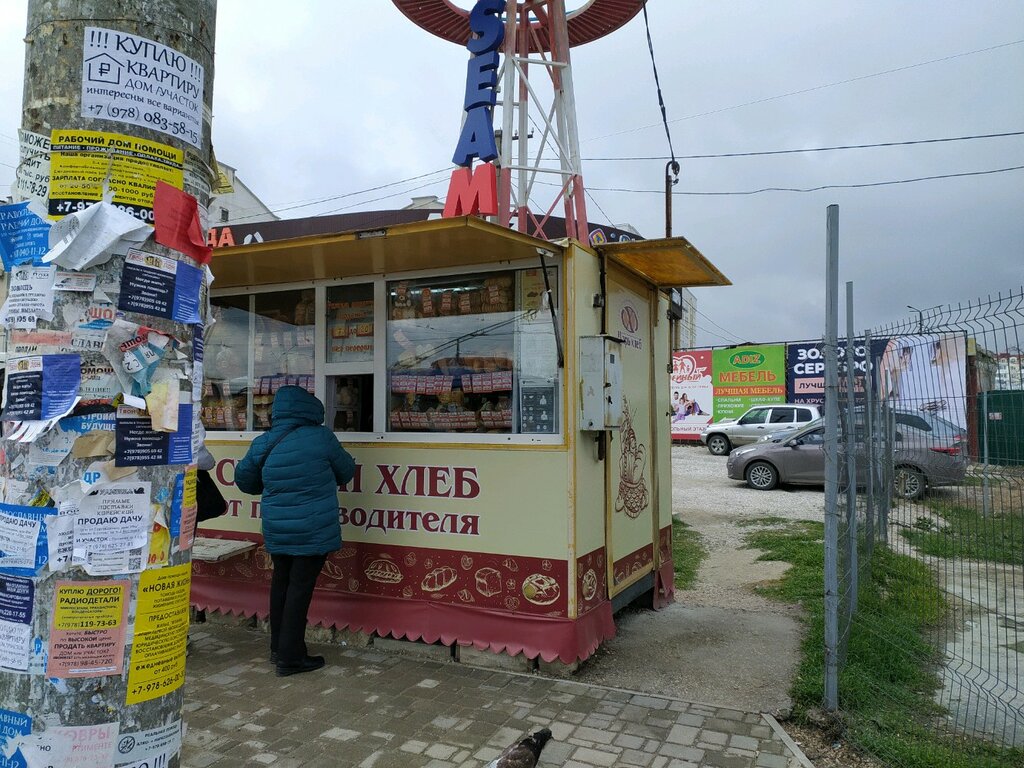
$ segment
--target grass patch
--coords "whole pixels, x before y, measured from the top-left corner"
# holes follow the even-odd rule
[[[784,525],[791,522],[789,519],[776,516],[762,516],[764,517],[744,518],[735,521],[736,525],[741,527],[762,526],[775,526]]]
[[[991,513],[984,517],[980,511],[964,505],[946,505],[931,502],[930,506],[946,523],[937,527],[925,528],[918,526],[900,532],[919,552],[936,557],[981,560],[1011,564],[1019,564],[1024,556],[1024,518],[1019,514],[1001,514]]]
[[[707,554],[701,535],[691,527],[679,520],[673,518],[672,543],[675,578],[675,586],[679,589],[687,589],[695,583],[700,564]]]
[[[939,656],[927,639],[946,614],[945,595],[937,588],[932,574],[925,564],[876,546],[870,568],[862,575],[858,612],[850,635],[846,663],[839,680],[840,702],[846,725],[846,738],[889,764],[906,768],[1019,768],[1024,760],[1024,751],[995,747],[984,741],[951,737],[928,725],[942,713],[931,698],[938,686],[936,667]],[[746,537],[750,546],[765,551],[759,559],[784,561],[793,565],[777,583],[759,589],[770,597],[804,606],[806,630],[797,677],[791,693],[797,718],[822,704],[824,681],[823,523],[814,522],[793,523],[784,529],[755,531]]]

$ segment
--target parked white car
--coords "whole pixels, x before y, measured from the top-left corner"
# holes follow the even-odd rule
[[[700,433],[700,439],[713,455],[727,455],[734,447],[755,442],[765,435],[772,433],[782,433],[804,427],[810,422],[821,417],[819,406],[800,404],[774,404],[753,407],[736,420],[724,420],[710,424]]]

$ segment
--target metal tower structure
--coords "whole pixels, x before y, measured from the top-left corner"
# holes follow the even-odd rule
[[[566,236],[588,243],[589,233],[581,165],[570,53],[572,47],[597,40],[621,27],[641,11],[644,0],[587,0],[577,9],[566,12],[566,0],[506,0],[503,57],[499,71],[501,118],[497,191],[499,224],[549,240],[549,218],[563,205]],[[458,8],[449,0],[393,0],[398,9],[420,27],[446,40],[466,46],[470,38],[469,11]]]

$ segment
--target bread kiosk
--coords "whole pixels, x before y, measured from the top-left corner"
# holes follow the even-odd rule
[[[212,324],[204,336],[202,417],[230,513],[203,526],[204,537],[252,541],[256,546],[228,560],[193,563],[192,602],[197,609],[263,619],[267,615],[271,563],[261,544],[259,500],[236,490],[232,471],[254,437],[267,427],[274,393],[283,385],[301,385],[325,402],[327,421],[360,465],[356,478],[338,493],[344,547],[329,557],[308,613],[313,624],[362,634],[465,647],[570,664],[586,658],[615,633],[613,610],[648,593],[656,606],[672,598],[670,424],[668,287],[727,285],[727,279],[684,238],[591,245],[540,240],[471,216],[385,225],[374,229],[242,244],[217,250],[213,259]]]

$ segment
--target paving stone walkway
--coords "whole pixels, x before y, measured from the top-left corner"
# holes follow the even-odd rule
[[[482,768],[505,747],[540,727],[550,727],[554,737],[542,754],[540,766],[572,768],[625,767],[656,768],[805,768],[810,764],[792,751],[780,733],[760,715],[531,675],[509,673],[373,650],[311,645],[311,652],[325,654],[328,665],[321,671],[278,679],[267,659],[267,634],[230,626],[205,624],[193,628],[186,684],[186,734],[182,764],[188,768],[247,766],[357,768]]]

